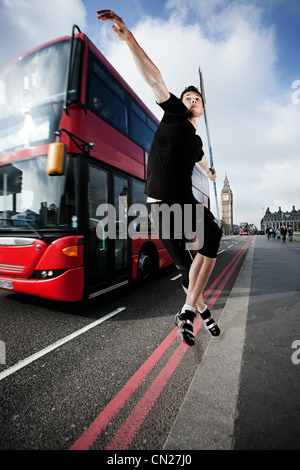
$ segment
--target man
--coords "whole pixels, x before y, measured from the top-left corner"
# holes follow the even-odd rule
[[[287,229],[285,225],[282,227],[281,228],[281,233],[284,244],[285,242],[287,233]]]
[[[204,112],[202,97],[197,88],[191,86],[186,88],[179,99],[169,92],[159,70],[139,45],[133,35],[127,28],[122,19],[110,10],[101,10],[97,12],[99,20],[113,22],[112,28],[119,39],[126,42],[131,52],[137,67],[145,81],[152,89],[157,103],[165,112],[152,143],[148,160],[147,179],[145,191],[148,197],[147,202],[152,209],[166,203],[170,206],[177,202],[184,211],[187,206],[192,207],[193,226],[197,225],[197,208],[199,204],[193,196],[191,176],[196,161],[206,173],[210,180],[215,181],[216,173],[210,169],[203,151],[201,138],[195,134],[200,118]],[[167,240],[162,237],[162,231],[159,225],[159,230],[162,241],[181,273],[183,286],[187,295],[185,304],[175,317],[175,322],[179,329],[177,338],[192,347],[196,343],[193,331],[193,323],[198,309],[206,327],[213,336],[219,336],[220,330],[208,308],[203,301],[202,294],[214,267],[220,240],[222,233],[210,211],[204,206],[204,244],[193,260],[190,254],[185,248],[185,239],[178,239],[172,235]]]
[[[287,228],[287,232],[289,236],[289,241],[292,241],[293,239],[293,228],[294,227],[290,226]]]

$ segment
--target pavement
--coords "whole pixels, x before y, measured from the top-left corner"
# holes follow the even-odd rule
[[[211,339],[164,446],[165,450],[300,450],[300,242],[296,241],[267,240],[266,236],[256,235],[253,239],[236,281],[219,320],[222,333],[219,339]]]

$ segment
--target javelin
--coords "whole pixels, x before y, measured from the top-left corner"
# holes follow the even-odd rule
[[[210,159],[210,168],[213,172],[214,173],[215,172],[211,145],[210,138],[208,123],[207,117],[206,102],[203,77],[201,69],[199,66],[199,71],[200,85],[204,108],[204,114],[206,129],[208,145],[209,149]],[[220,224],[219,211],[217,194],[216,183],[214,180],[213,184],[214,188],[215,198],[217,212],[218,224],[220,228]]]

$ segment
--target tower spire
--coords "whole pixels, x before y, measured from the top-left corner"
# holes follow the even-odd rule
[[[223,233],[229,235],[233,234],[233,196],[232,191],[229,184],[228,176],[226,170],[225,177],[223,187],[221,191],[221,196],[222,218],[222,225]]]

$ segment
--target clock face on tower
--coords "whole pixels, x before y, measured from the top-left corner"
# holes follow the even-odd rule
[[[223,195],[222,199],[223,197],[223,201],[228,201],[229,199],[229,195],[225,194],[226,195]]]

